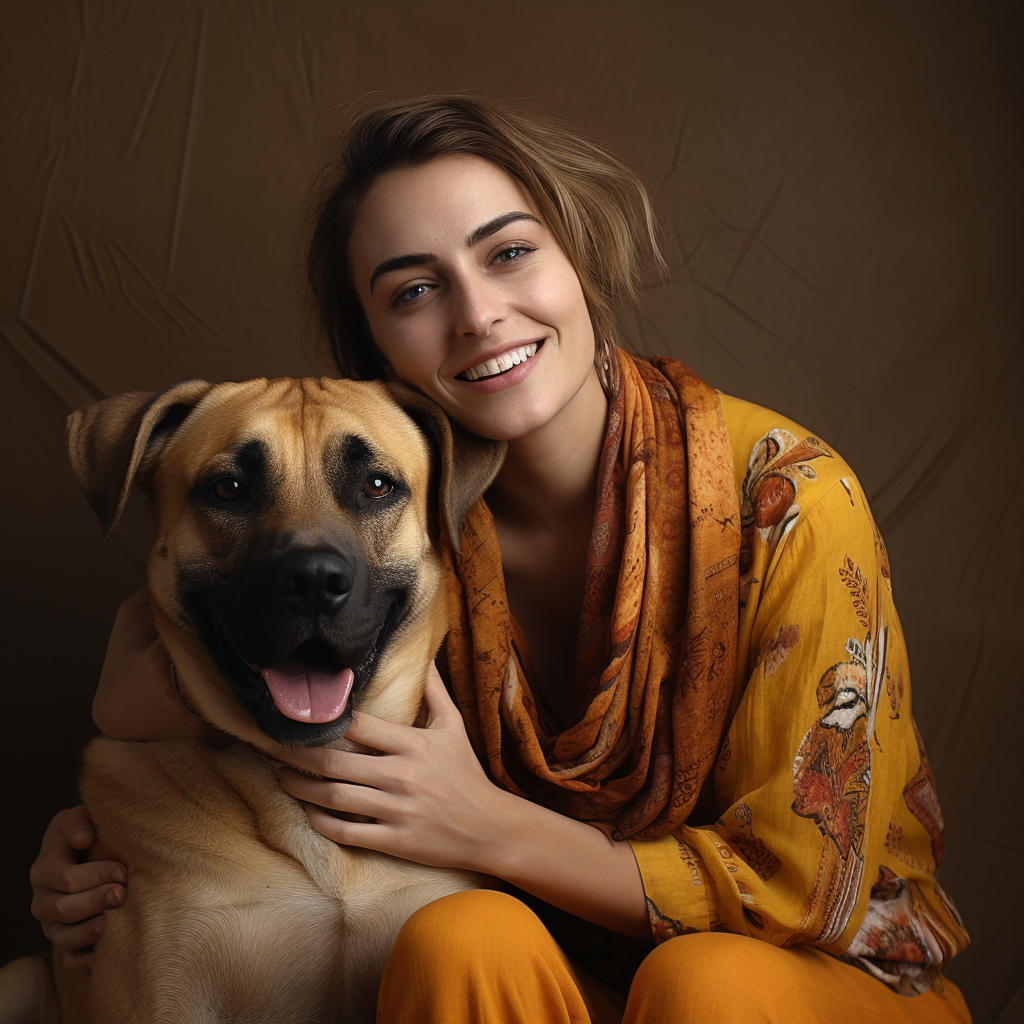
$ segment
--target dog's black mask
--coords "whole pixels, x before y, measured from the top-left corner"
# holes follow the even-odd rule
[[[349,726],[356,697],[367,687],[388,644],[407,613],[412,582],[398,567],[374,573],[358,549],[343,550],[335,546],[302,547],[283,540],[247,562],[247,570],[233,579],[214,578],[208,570],[194,568],[179,576],[179,597],[195,629],[222,676],[240,698],[262,732],[285,746],[319,746],[341,737]],[[306,691],[300,683],[299,692],[318,691],[318,697],[301,700],[298,711],[282,698],[280,680],[285,673],[300,678],[316,679]],[[324,707],[333,707],[338,693],[346,694],[338,716],[323,721]],[[346,692],[341,682],[345,668],[353,673]]]

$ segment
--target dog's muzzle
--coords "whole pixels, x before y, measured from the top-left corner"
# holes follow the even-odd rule
[[[383,649],[405,615],[409,590],[396,579],[375,579],[361,555],[346,555],[332,548],[291,548],[261,557],[241,584],[195,591],[188,600],[203,641],[225,679],[248,708],[262,732],[285,744],[319,745],[343,734],[351,719],[353,697],[367,687]]]

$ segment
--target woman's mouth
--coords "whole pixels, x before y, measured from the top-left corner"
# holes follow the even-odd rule
[[[468,369],[457,375],[457,379],[469,381],[476,381],[498,376],[510,370],[515,366],[527,361],[535,355],[539,347],[539,343],[530,343],[487,360]]]

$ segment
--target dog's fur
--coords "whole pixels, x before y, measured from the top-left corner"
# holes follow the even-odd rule
[[[503,450],[452,428],[435,405],[406,387],[376,383],[281,379],[216,385],[190,380],[160,394],[128,394],[79,410],[69,421],[71,459],[77,477],[108,531],[115,526],[134,480],[151,498],[155,533],[147,571],[154,622],[173,660],[181,698],[198,716],[239,741],[224,751],[187,738],[140,744],[98,738],[87,749],[79,790],[100,837],[89,856],[127,864],[128,899],[108,920],[90,973],[70,973],[34,957],[15,962],[3,971],[8,1019],[77,1022],[258,1022],[268,1024],[371,1021],[382,966],[398,931],[411,913],[434,898],[475,885],[475,878],[332,843],[311,829],[301,806],[279,788],[274,766],[292,746],[353,747],[343,738],[353,710],[412,725],[420,714],[425,673],[447,629],[440,565],[434,542],[442,523],[457,544],[462,514],[494,478]],[[356,670],[346,711],[334,721],[309,725],[281,714],[255,668],[286,659],[298,648],[297,658]],[[13,1006],[16,988],[34,989],[35,1009],[18,1018]],[[328,572],[347,577],[331,591],[322,590]],[[316,594],[295,596],[307,583]]]

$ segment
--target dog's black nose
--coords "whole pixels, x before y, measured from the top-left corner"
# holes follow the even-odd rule
[[[352,589],[354,578],[352,566],[335,551],[298,550],[287,553],[280,558],[274,570],[274,588],[282,607],[289,612],[311,618],[321,615],[333,615],[340,609]]]

